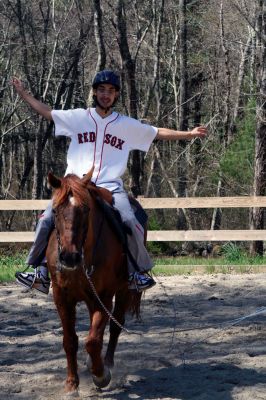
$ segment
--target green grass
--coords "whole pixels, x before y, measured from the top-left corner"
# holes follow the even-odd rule
[[[158,258],[154,260],[155,264],[153,271],[155,275],[163,275],[167,276],[176,275],[190,275],[199,273],[204,274],[209,274],[222,273],[226,274],[235,273],[256,273],[264,271],[266,268],[266,257],[250,257],[243,251],[239,251],[233,246],[229,246],[224,249],[222,257],[211,257],[207,258],[201,257],[174,257]]]
[[[155,276],[165,276],[184,275],[193,275],[195,272],[195,268],[192,267],[194,266],[186,265],[170,265],[172,264],[164,265],[156,265],[155,263],[155,266],[152,271]]]
[[[0,255],[0,282],[7,282],[14,281],[14,276],[16,271],[18,270],[22,270],[26,268],[25,260],[26,260],[27,251],[21,251],[23,252],[18,252],[13,255]]]
[[[236,274],[253,273],[266,272],[266,264],[239,265],[235,264],[234,265],[226,264],[227,265],[219,264],[212,264],[204,265],[206,264],[188,265],[182,265],[184,264],[176,265],[159,265],[154,266],[153,271],[154,275],[162,276],[185,275],[208,274],[215,274],[219,273],[226,274],[230,274],[234,273]]]
[[[235,259],[229,260],[225,257],[221,256],[222,257],[211,257],[207,258],[201,257],[162,257],[153,259],[156,266],[165,265],[170,266],[176,265],[183,266],[206,265],[204,266],[223,265],[266,265],[266,257],[242,257],[236,260]]]
[[[162,276],[181,275],[206,274],[225,273],[223,274],[238,273],[252,273],[261,272],[266,269],[266,257],[250,257],[243,252],[239,252],[234,248],[229,247],[223,254],[223,256],[210,258],[198,257],[162,257],[154,258],[155,267],[153,269],[153,274]],[[11,255],[0,254],[0,282],[9,282],[15,280],[15,272],[26,268],[25,260],[28,252],[26,251],[15,252]]]

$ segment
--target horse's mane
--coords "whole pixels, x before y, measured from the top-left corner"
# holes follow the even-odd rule
[[[69,174],[61,179],[61,186],[55,190],[53,197],[54,206],[56,207],[64,203],[71,194],[75,199],[75,204],[78,206],[88,206],[88,188],[83,183],[79,177],[73,174]]]
[[[75,199],[75,203],[77,207],[84,206],[88,206],[89,202],[89,192],[93,197],[98,196],[102,198],[110,204],[112,203],[112,195],[107,189],[103,188],[97,187],[91,182],[84,183],[79,177],[73,174],[69,174],[62,178],[61,179],[61,186],[55,190],[53,197],[53,202],[55,207],[56,207],[64,203],[71,194]]]

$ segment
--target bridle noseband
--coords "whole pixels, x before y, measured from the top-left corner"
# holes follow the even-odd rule
[[[95,269],[95,263],[96,253],[99,247],[101,235],[105,218],[105,213],[103,211],[101,220],[99,226],[94,244],[92,247],[91,256],[91,261],[89,266],[86,266],[84,260],[84,245],[87,237],[88,227],[83,233],[81,248],[81,262],[79,266],[83,267],[84,272],[87,277],[91,276]],[[76,268],[70,268],[65,265],[60,259],[60,255],[63,249],[62,245],[59,231],[56,222],[59,216],[58,207],[53,208],[54,218],[54,223],[57,242],[57,251],[58,255],[57,257],[56,270],[61,273],[63,270],[76,270]],[[69,223],[68,219],[63,212],[60,213],[67,224]]]

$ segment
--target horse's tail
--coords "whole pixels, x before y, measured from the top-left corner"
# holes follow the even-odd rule
[[[140,308],[142,293],[135,290],[128,290],[129,294],[129,301],[128,312],[129,312],[138,319],[140,318]]]

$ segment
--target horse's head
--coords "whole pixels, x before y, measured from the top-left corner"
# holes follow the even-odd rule
[[[63,268],[74,269],[83,263],[83,246],[86,239],[88,229],[90,196],[87,186],[90,181],[92,172],[81,179],[76,176],[71,174],[66,176],[63,178],[57,178],[51,173],[48,174],[48,181],[54,190],[53,197],[53,207],[55,218],[55,225],[57,236],[59,251],[59,260]]]

